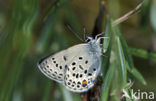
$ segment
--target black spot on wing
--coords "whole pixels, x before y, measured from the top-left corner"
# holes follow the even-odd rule
[[[78,72],[76,75],[76,78],[80,77],[79,76]]]
[[[72,82],[71,78],[69,81],[70,82]]]
[[[75,76],[75,73],[73,73],[73,76]]]
[[[53,74],[51,74],[55,77],[57,75]]]
[[[63,60],[66,61],[67,61],[67,57],[65,56],[63,56]]]
[[[80,74],[80,78],[82,78],[83,74]]]
[[[93,71],[96,71],[96,68],[93,68]]]
[[[61,76],[63,76],[63,74],[58,74]]]
[[[77,63],[73,62],[72,65],[75,65]]]
[[[54,73],[57,74],[56,70]]]
[[[74,86],[76,84],[74,80],[73,82]]]
[[[52,71],[52,69],[50,69],[48,70]]]
[[[80,64],[79,67],[82,71],[83,69],[83,68]]]
[[[69,82],[66,84],[70,85],[72,83]]]
[[[80,85],[77,85],[77,88],[80,88]]]
[[[76,83],[81,85],[81,82],[79,81]]]
[[[75,70],[76,68],[77,67],[73,67],[72,70]]]
[[[59,66],[60,69],[62,69],[62,66]]]
[[[82,60],[84,58],[80,57],[79,56],[79,60]]]
[[[87,71],[87,70],[85,70],[84,72],[86,75]]]
[[[72,84],[72,87],[74,87],[74,84]]]
[[[86,60],[85,63],[86,65],[88,62],[88,60]]]
[[[92,73],[88,73],[88,76],[92,76]]]

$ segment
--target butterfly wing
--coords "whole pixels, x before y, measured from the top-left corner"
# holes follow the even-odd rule
[[[64,57],[65,53],[65,50],[62,51],[57,53],[53,55],[51,55],[43,59],[42,59],[38,62],[38,66],[41,72],[49,78],[56,81],[60,83],[64,83],[64,73],[66,61],[66,58]]]
[[[95,53],[95,49],[90,46],[90,44],[81,44],[74,46],[66,50],[67,55],[68,59],[70,56],[70,59],[67,64],[66,63],[67,69],[65,71],[65,84],[66,88],[74,92],[84,92],[88,90],[92,87],[94,86],[98,73],[99,74],[101,67],[101,56]]]
[[[38,66],[41,72],[46,76],[51,79],[56,81],[60,83],[64,83],[64,76],[65,70],[67,66],[66,64],[68,64],[75,56],[79,55],[79,50],[76,48],[84,48],[80,46],[82,45],[83,46],[82,44],[78,44],[80,45],[76,45],[65,50],[59,52],[53,55],[51,55],[42,59],[38,62]]]
[[[48,77],[49,78],[65,85],[68,90],[75,92],[84,92],[88,90],[92,87],[93,87],[97,76],[99,74],[101,67],[101,59],[100,55],[96,54],[94,50],[96,50],[89,45],[91,44],[79,44],[57,53],[40,60],[38,64],[38,66],[42,73]]]

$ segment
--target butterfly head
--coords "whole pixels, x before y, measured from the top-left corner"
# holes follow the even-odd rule
[[[99,33],[101,34],[97,34],[95,37],[95,38],[90,34],[85,34],[85,42],[89,43],[100,44],[101,43],[101,39],[105,38],[100,35],[103,35],[103,33]]]
[[[100,35],[104,34],[102,33],[103,34],[99,34],[94,37],[96,38],[94,38],[90,35],[85,35],[85,40],[86,38],[85,42],[91,45],[91,46],[95,52],[96,53],[100,55],[102,55],[101,41],[104,37],[100,37]]]

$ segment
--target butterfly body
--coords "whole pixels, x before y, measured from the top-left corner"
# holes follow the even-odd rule
[[[46,58],[40,60],[38,64],[39,70],[40,68],[41,72],[49,78],[56,81],[57,82],[62,84],[69,90],[75,92],[83,92],[87,91],[92,87],[93,87],[97,77],[99,74],[101,70],[101,54],[102,56],[101,50],[100,43],[98,39],[92,39],[87,43],[79,44],[71,47],[65,50],[59,52]]]

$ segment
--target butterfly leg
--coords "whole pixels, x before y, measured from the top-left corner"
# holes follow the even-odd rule
[[[99,37],[96,42],[99,43],[100,43],[101,39],[109,39],[109,37]]]
[[[103,32],[95,36],[96,41],[97,40],[99,36],[103,35],[105,33]]]

